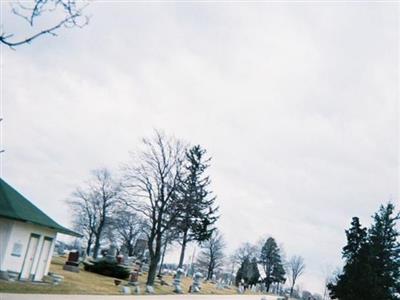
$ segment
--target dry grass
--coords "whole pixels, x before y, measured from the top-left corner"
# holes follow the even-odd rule
[[[69,272],[61,269],[66,259],[65,257],[55,257],[51,264],[50,271],[60,275],[64,276],[64,280],[58,285],[39,283],[23,282],[14,282],[0,281],[0,292],[7,293],[35,293],[58,294],[87,294],[110,295],[121,294],[121,288],[114,285],[114,279],[112,278],[84,271],[83,269],[78,273]],[[203,283],[201,294],[236,294],[236,288],[218,290],[213,283]],[[156,294],[173,294],[172,280],[172,276],[164,276],[164,280],[171,285],[162,287],[158,282],[154,286]],[[183,292],[187,293],[192,282],[191,278],[183,278],[182,283]],[[139,279],[142,294],[145,292],[145,282],[147,274],[143,274]],[[124,280],[121,285],[126,284]]]

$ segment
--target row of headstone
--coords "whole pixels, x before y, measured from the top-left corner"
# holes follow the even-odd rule
[[[240,282],[238,288],[237,287],[237,291],[239,294],[243,294],[245,292],[246,288],[250,290],[253,293],[264,293],[266,292],[266,288],[265,284],[261,284],[259,283],[245,287],[244,282]]]

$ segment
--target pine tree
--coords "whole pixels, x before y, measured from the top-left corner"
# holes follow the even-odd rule
[[[398,240],[400,233],[396,227],[396,221],[400,219],[400,215],[395,213],[395,206],[391,203],[389,203],[385,206],[381,206],[379,210],[374,216],[374,223],[369,231],[369,237],[372,267],[377,280],[374,289],[373,294],[376,299],[399,299],[400,289],[400,244]]]
[[[286,273],[280,256],[279,256],[275,266],[272,273],[272,281],[279,284],[280,283],[284,283],[286,280],[286,276],[285,278]]]
[[[250,262],[250,260],[247,256],[241,264],[236,276],[236,284],[238,287],[239,283],[243,280],[245,285],[252,285],[257,283],[259,279],[260,275],[258,270],[257,261],[254,257]]]
[[[258,283],[260,276],[260,272],[259,274],[257,259],[255,258],[253,258],[250,264],[249,272],[248,277],[248,284],[253,285]]]
[[[358,217],[353,217],[350,229],[345,231],[347,238],[347,245],[343,249],[342,253],[342,257],[347,261],[345,262],[351,263],[356,258],[360,251],[362,246],[366,243],[367,233],[367,229],[362,227]]]
[[[345,265],[342,273],[336,279],[336,284],[329,284],[330,295],[332,299],[350,300],[361,299],[369,299],[369,292],[366,286],[370,287],[374,276],[369,263],[369,245],[367,239],[367,229],[362,227],[358,218],[354,217],[351,223],[350,229],[346,231],[347,241],[347,245],[343,248],[342,255],[345,261]]]
[[[266,284],[267,293],[272,283],[277,282],[283,282],[285,272],[283,267],[279,248],[277,245],[275,240],[271,237],[266,240],[266,241],[261,250],[260,261],[264,269],[265,275],[264,280]]]
[[[179,202],[178,200],[179,209],[182,213],[177,219],[175,224],[176,230],[180,233],[181,251],[179,263],[179,268],[183,265],[186,247],[188,243],[193,241],[202,242],[209,239],[215,229],[213,225],[218,219],[217,213],[218,209],[215,205],[215,198],[209,188],[211,182],[209,176],[204,175],[209,166],[210,158],[206,158],[206,150],[201,148],[201,146],[197,145],[186,151],[186,163],[184,167],[185,171],[179,187]]]

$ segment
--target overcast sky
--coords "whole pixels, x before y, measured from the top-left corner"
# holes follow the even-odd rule
[[[303,255],[308,267],[300,285],[316,292],[323,292],[324,269],[341,265],[340,251],[345,242],[344,230],[356,214],[366,226],[380,204],[390,199],[399,204],[399,120],[398,111],[399,89],[399,8],[397,4],[317,3],[167,3],[131,3],[95,2],[86,10],[92,17],[89,27],[61,31],[58,37],[44,37],[14,51],[3,47],[3,148],[3,177],[59,223],[71,225],[71,214],[65,202],[75,187],[87,179],[90,170],[104,166],[116,170],[129,156],[128,152],[138,146],[141,137],[150,135],[155,127],[192,143],[198,143],[205,147],[213,158],[210,171],[221,214],[219,226],[231,251],[244,241],[254,242],[262,236],[271,235],[282,245],[287,255]],[[5,31],[21,30],[20,24],[5,11]]]

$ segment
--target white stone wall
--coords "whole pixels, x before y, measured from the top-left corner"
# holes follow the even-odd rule
[[[47,274],[49,267],[56,237],[56,232],[48,228],[28,223],[17,221],[7,220],[8,223],[12,225],[8,241],[4,248],[5,248],[1,267],[3,271],[4,270],[20,273],[23,265],[27,248],[31,234],[36,234],[40,236],[38,247],[38,249],[34,258],[32,268],[32,272],[34,273],[37,267],[38,262],[43,243],[45,237],[53,238],[53,241],[50,252],[45,274]],[[15,242],[22,245],[21,256],[11,256]],[[40,280],[42,279],[37,277],[34,279]],[[1,224],[5,223],[3,220]]]

